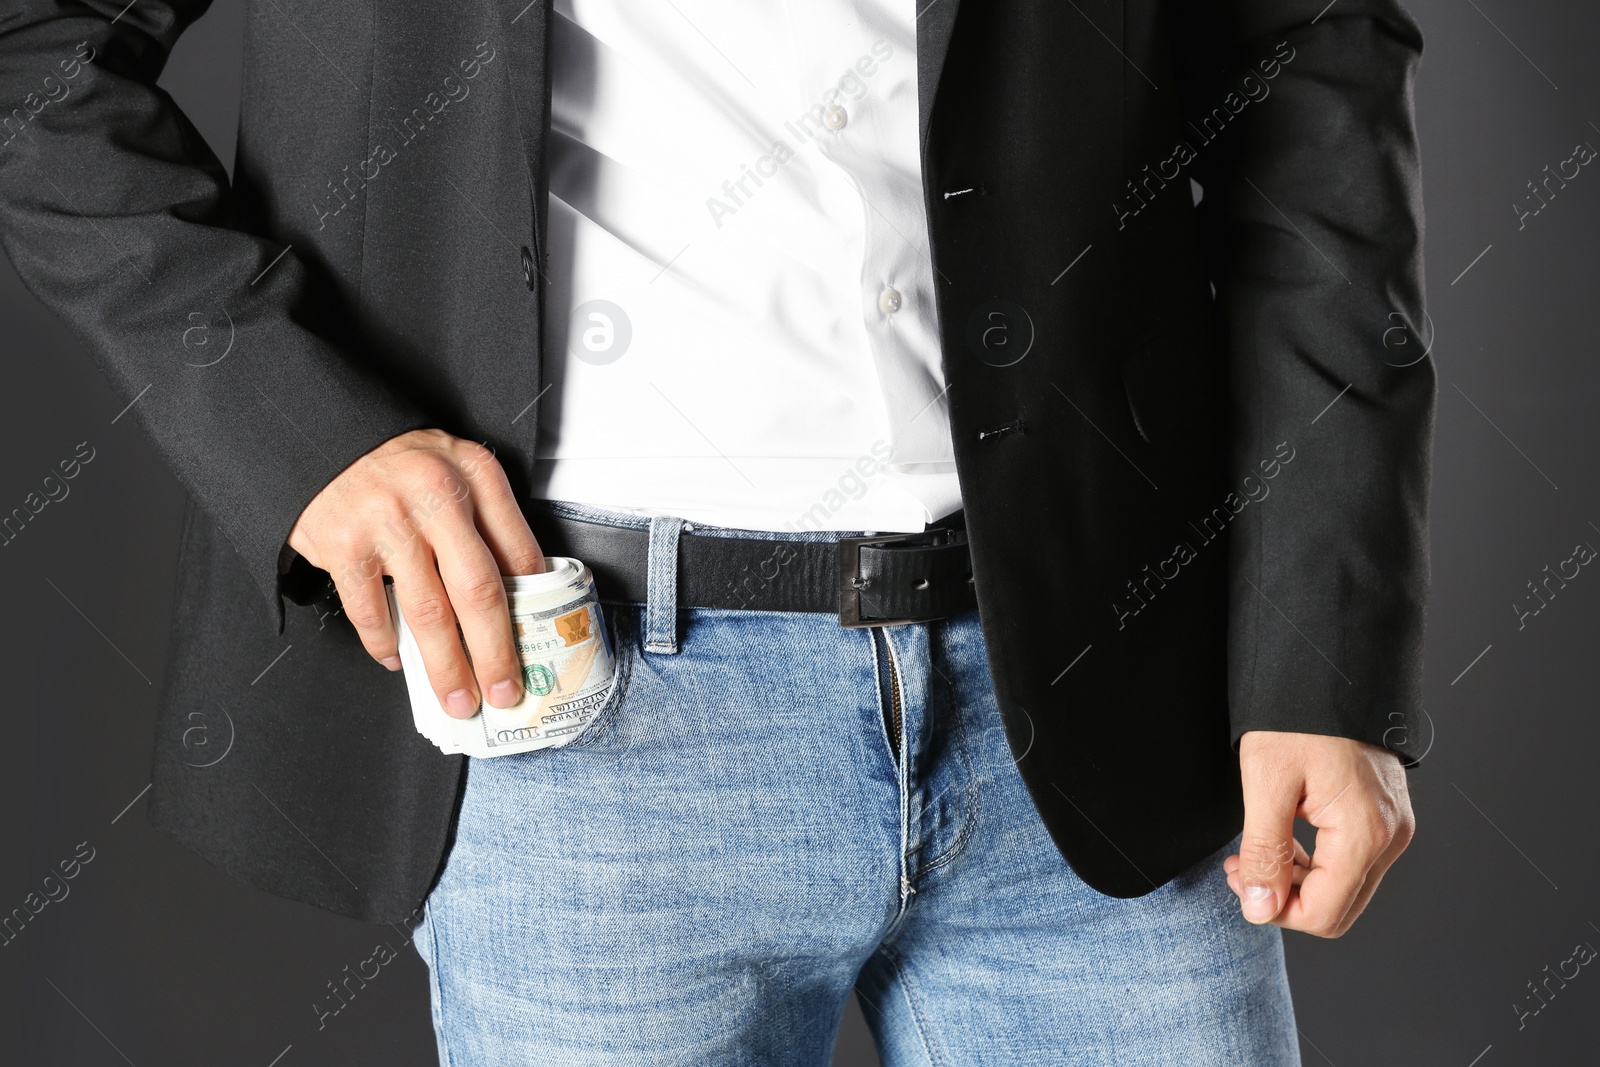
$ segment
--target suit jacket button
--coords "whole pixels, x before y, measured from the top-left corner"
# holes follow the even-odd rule
[[[526,245],[520,249],[523,274],[525,283],[530,290],[535,289],[535,273],[533,257],[530,250]]]

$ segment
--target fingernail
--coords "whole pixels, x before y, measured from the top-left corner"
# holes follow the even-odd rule
[[[1276,914],[1277,910],[1274,891],[1268,886],[1259,884],[1246,885],[1242,908],[1244,916],[1249,921],[1259,923],[1271,920]]]
[[[401,659],[396,655],[392,655],[381,660],[382,665],[391,671],[398,671],[402,669]]]
[[[497,708],[508,708],[514,705],[518,699],[516,685],[510,680],[502,680],[491,685],[488,691],[488,698],[491,705]]]
[[[446,709],[451,716],[458,718],[468,718],[475,714],[477,710],[476,703],[466,689],[459,689],[447,695],[446,704]]]

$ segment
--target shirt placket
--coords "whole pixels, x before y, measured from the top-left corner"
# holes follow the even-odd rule
[[[910,129],[915,130],[914,51],[898,48],[887,62],[872,59],[873,27],[864,25],[847,34],[804,33],[798,47],[806,73],[820,88],[815,101],[851,70],[862,89],[854,99],[841,93],[823,104],[822,122],[829,132],[818,139],[817,150],[848,179],[860,197],[863,239],[858,292],[858,309],[871,352],[872,385],[879,393],[896,464],[950,460],[949,439],[937,418],[920,418],[941,399],[936,375],[918,354],[931,316],[932,289],[920,190],[914,187],[916,158],[905,159],[906,147],[895,143],[895,122],[910,93]],[[865,56],[873,73],[867,74],[857,64]]]

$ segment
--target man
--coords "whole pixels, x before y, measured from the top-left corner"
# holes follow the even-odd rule
[[[1394,0],[997,0],[631,3],[252,5],[234,181],[154,82],[175,39],[206,3],[146,0],[118,9],[26,0],[0,34],[0,83],[15,109],[0,156],[6,249],[32,289],[81,333],[191,492],[150,817],[184,843],[258,887],[375,922],[423,916],[418,942],[433,971],[434,1021],[446,1063],[822,1063],[852,986],[889,1063],[1297,1063],[1279,928],[1337,937],[1358,917],[1413,831],[1401,759],[1416,756],[1432,366],[1398,350],[1421,314],[1419,173],[1409,97],[1421,36]],[[442,756],[412,730],[399,668],[382,585],[390,578],[442,705],[461,717],[523,696],[500,575],[538,573],[548,553],[593,567],[620,667],[605,709],[565,747],[481,761]],[[186,760],[183,731],[226,707],[239,735],[226,760]],[[1318,828],[1310,855],[1293,838],[1296,816]]]

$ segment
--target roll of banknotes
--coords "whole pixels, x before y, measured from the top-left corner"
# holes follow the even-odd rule
[[[502,710],[481,702],[476,714],[464,720],[448,716],[431,686],[419,648],[390,585],[388,592],[390,608],[397,629],[400,654],[417,731],[445,752],[490,757],[561,746],[576,738],[600,713],[616,685],[616,660],[590,571],[581,561],[564,557],[549,557],[545,574],[504,577],[514,637],[522,666],[524,694],[519,704]]]

